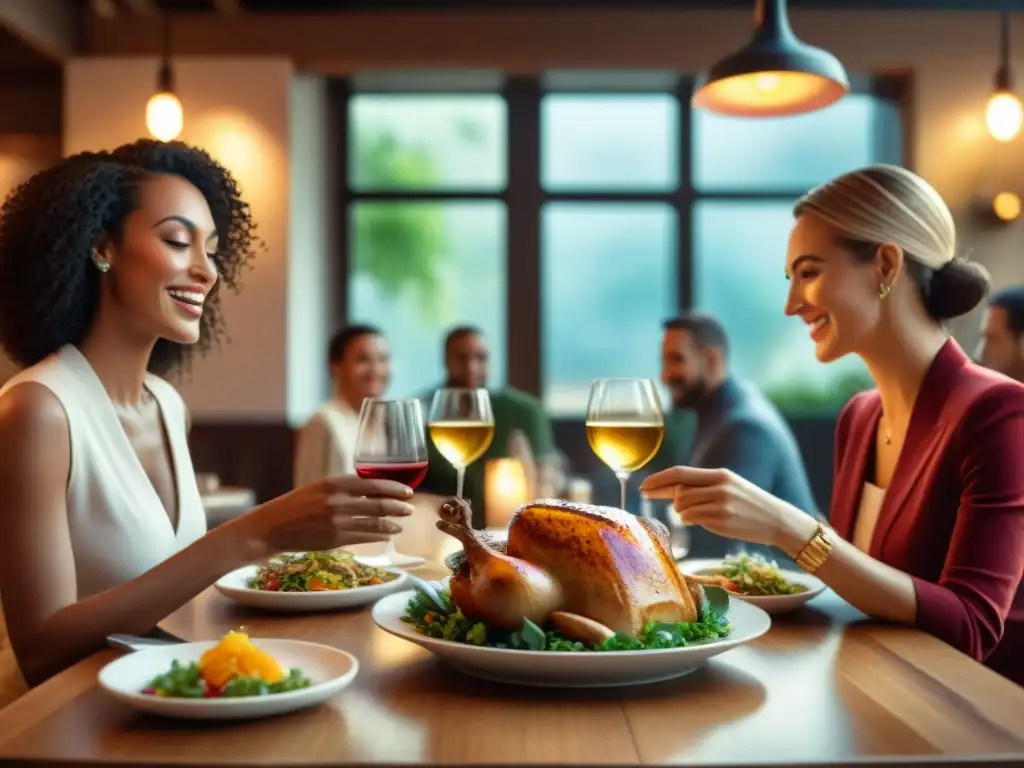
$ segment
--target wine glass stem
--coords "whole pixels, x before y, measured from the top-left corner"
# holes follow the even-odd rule
[[[460,499],[463,498],[463,491],[465,471],[465,466],[456,467],[457,471],[457,488],[456,497]]]
[[[621,472],[616,473],[620,483],[620,508],[626,512],[626,493],[627,483],[629,476],[629,472]]]

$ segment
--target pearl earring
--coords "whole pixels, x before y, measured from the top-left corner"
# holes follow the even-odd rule
[[[884,283],[880,283],[879,290],[879,295],[880,299],[884,300],[889,294],[890,290],[890,286]]]

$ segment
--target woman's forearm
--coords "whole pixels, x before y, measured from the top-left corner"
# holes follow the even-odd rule
[[[907,574],[878,561],[835,534],[831,533],[833,548],[829,557],[814,573],[841,597],[860,611],[874,618],[913,625],[917,615],[917,597],[912,578]],[[777,546],[794,560],[816,533],[818,521],[794,508],[785,517]]]
[[[34,637],[22,638],[15,648],[25,681],[32,687],[101,649],[109,635],[119,633],[142,635],[150,631],[162,620],[207,588],[222,575],[259,557],[247,535],[242,519],[236,519],[214,529],[191,545],[134,579],[65,607],[46,620]]]

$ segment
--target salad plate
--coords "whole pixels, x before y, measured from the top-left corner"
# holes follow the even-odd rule
[[[481,624],[473,625],[457,613],[445,586],[441,584],[442,597],[450,602],[447,616],[434,610],[427,621],[423,610],[434,604],[416,589],[388,595],[373,606],[372,619],[380,629],[397,637],[419,645],[452,667],[468,675],[493,681],[520,685],[546,687],[590,688],[644,684],[674,679],[694,671],[714,657],[758,638],[770,629],[771,618],[757,606],[729,599],[722,590],[717,609],[719,616],[708,618],[708,626],[724,619],[725,635],[703,639],[697,637],[683,645],[673,633],[689,631],[696,635],[718,635],[706,627],[670,625],[653,626],[646,635],[648,647],[635,649],[638,643],[612,641],[605,650],[588,650],[578,643],[572,644],[534,626],[517,633],[502,647],[488,644],[487,631]],[[440,637],[430,636],[423,629],[424,621],[439,627]],[[457,628],[460,623],[468,625],[469,630]]]
[[[722,587],[735,599],[754,605],[773,615],[789,613],[797,610],[828,588],[820,579],[803,571],[782,569],[760,557],[738,556],[724,558],[687,560],[680,562],[679,568],[685,574]]]
[[[368,604],[395,591],[408,587],[409,575],[403,571],[366,564],[362,558],[340,551],[318,553],[288,553],[272,559],[264,566],[247,566],[228,573],[214,583],[217,591],[232,600],[246,606],[275,612],[314,612],[351,608]]]
[[[324,645],[302,641],[278,639],[258,639],[250,643],[245,635],[228,636],[219,641],[156,645],[122,656],[103,667],[98,674],[99,686],[109,695],[138,710],[164,717],[198,720],[238,720],[274,716],[318,705],[328,700],[352,682],[359,670],[358,660],[347,652]],[[216,691],[204,682],[201,662],[211,649],[219,651],[205,658],[213,667],[222,662],[224,643],[245,642],[252,653],[260,653],[262,662],[269,657],[284,675],[283,680],[267,685],[252,677]]]

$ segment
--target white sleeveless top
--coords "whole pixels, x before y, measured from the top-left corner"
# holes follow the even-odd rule
[[[89,362],[75,346],[67,345],[45,360],[19,373],[0,388],[0,397],[17,384],[32,381],[46,386],[59,399],[66,413],[70,439],[70,470],[67,487],[67,514],[76,571],[79,600],[134,579],[200,538],[207,530],[206,518],[187,444],[185,406],[178,392],[162,378],[147,373],[145,387],[157,401],[168,439],[177,493],[178,510],[176,530],[130,442],[107,392]],[[26,689],[8,643],[0,604],[0,708]]]

